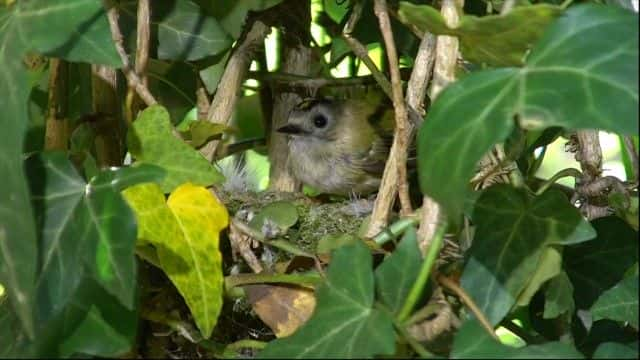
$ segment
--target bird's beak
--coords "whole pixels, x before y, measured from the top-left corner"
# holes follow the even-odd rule
[[[304,132],[303,129],[296,125],[292,124],[287,124],[277,129],[278,132],[288,134],[292,134],[296,135],[297,134],[301,134]]]

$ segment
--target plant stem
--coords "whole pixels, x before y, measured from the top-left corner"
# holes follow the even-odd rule
[[[566,168],[553,175],[552,177],[541,185],[536,192],[536,195],[540,195],[543,193],[558,180],[562,178],[571,176],[578,179],[583,175],[578,169],[572,168]]]
[[[382,245],[396,238],[401,234],[408,228],[415,225],[419,223],[419,218],[413,217],[405,217],[398,220],[389,226],[373,238],[374,242],[379,245]]]
[[[403,323],[408,317],[418,301],[429,278],[429,276],[443,242],[444,235],[446,228],[446,223],[439,226],[427,251],[427,253],[424,259],[417,279],[410,291],[406,300],[398,315],[398,320]]]
[[[311,288],[315,285],[322,281],[322,277],[316,271],[308,271],[310,272],[299,274],[268,274],[264,273],[256,274],[244,274],[232,275],[225,277],[225,289],[230,289],[237,286],[252,284],[277,283],[283,283],[299,285]]]

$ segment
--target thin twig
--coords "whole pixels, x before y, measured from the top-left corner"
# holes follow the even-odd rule
[[[639,169],[639,156],[632,137],[629,135],[623,135],[623,142],[626,153],[627,152],[632,168],[632,178],[626,180],[634,182],[638,181]]]
[[[408,123],[408,114],[404,98],[399,68],[399,62],[388,12],[386,0],[376,0],[374,3],[374,11],[379,20],[379,25],[384,41],[389,64],[391,78],[394,109],[396,123],[394,140],[391,147],[389,157],[396,157],[395,167],[390,167],[394,163],[388,160],[388,164],[384,171],[379,194],[388,189],[392,191],[396,188],[399,196],[401,207],[401,215],[405,216],[413,212],[410,200],[406,166],[407,162],[409,142],[410,126]],[[371,219],[373,219],[377,207],[375,204]],[[391,209],[391,201],[387,207],[389,213]],[[394,181],[396,185],[391,184]]]
[[[361,16],[364,5],[364,1],[361,0],[354,3],[351,14],[342,32],[342,37],[357,57],[362,61],[372,74],[372,75],[376,80],[381,88],[390,99],[393,99],[393,95],[390,82],[385,76],[377,67],[371,58],[369,57],[367,48],[355,38],[352,35],[354,29]]]
[[[119,15],[117,7],[112,0],[103,0],[103,3],[107,10],[107,15],[114,44],[123,64],[122,70],[130,87],[134,88],[142,100],[149,106],[157,103],[156,99],[153,96],[143,82],[132,68],[127,54],[124,49],[123,40],[123,36],[119,27],[118,20]]]
[[[438,282],[443,286],[451,291],[460,298],[463,304],[468,307],[470,311],[474,314],[480,323],[485,329],[494,339],[498,340],[498,338],[494,331],[493,327],[486,317],[467,293],[454,281],[443,275],[439,274],[436,278]]]

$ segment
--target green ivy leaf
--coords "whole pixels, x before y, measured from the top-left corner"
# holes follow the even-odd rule
[[[149,243],[155,246],[160,266],[169,277],[185,300],[203,337],[208,338],[215,325],[222,306],[223,278],[219,245],[219,232],[228,225],[228,213],[224,207],[207,189],[189,184],[180,185],[165,202],[163,193],[157,184],[148,183],[134,186],[125,190],[123,194],[130,205],[134,210],[139,224],[138,244],[143,245]]]
[[[41,263],[37,280],[39,321],[46,322],[62,310],[72,299],[68,294],[73,293],[86,273],[92,274],[98,283],[128,308],[133,308],[136,273],[134,252],[136,225],[131,211],[118,192],[125,186],[141,181],[157,180],[161,173],[157,168],[146,166],[137,168],[102,171],[87,184],[78,174],[63,152],[48,152],[30,157],[26,163],[38,225],[42,230],[39,248]]]
[[[34,337],[34,321],[32,313],[35,285],[37,254],[35,225],[23,166],[22,151],[23,141],[29,120],[27,107],[28,91],[28,79],[22,60],[26,48],[17,34],[20,33],[13,9],[0,8],[0,73],[0,108],[2,112],[0,119],[0,174],[3,180],[3,190],[0,194],[0,282],[5,287],[9,302],[20,320],[22,326],[30,337]]]
[[[638,131],[638,16],[621,8],[587,4],[572,7],[554,23],[531,51],[523,68],[509,68],[475,72],[446,88],[432,105],[418,136],[418,160],[421,189],[444,207],[451,221],[455,223],[462,212],[469,182],[478,161],[493,145],[507,138],[514,127],[514,118],[519,118],[521,126],[528,129],[559,126],[571,129],[596,128],[618,133],[634,134]],[[621,41],[611,41],[612,37]]]
[[[531,299],[544,283],[560,274],[562,270],[562,248],[555,246],[548,246],[543,249],[534,273],[524,289],[518,296],[516,302],[517,306],[526,306],[530,303]]]
[[[418,276],[422,262],[421,253],[417,243],[417,238],[415,229],[411,226],[405,233],[401,241],[392,254],[384,260],[382,264],[376,268],[375,275],[377,287],[377,292],[381,301],[395,313],[399,312],[403,305],[410,291]]]
[[[133,124],[127,138],[130,152],[139,162],[156,165],[164,169],[167,175],[161,185],[162,189],[165,193],[170,192],[179,185],[186,182],[191,182],[198,185],[207,186],[223,181],[223,176],[198,152],[173,135],[169,115],[166,109],[158,104],[145,109]]]
[[[629,322],[634,328],[638,329],[638,301],[639,279],[638,275],[625,278],[613,287],[602,294],[591,308],[591,312],[593,316],[594,321],[605,318],[625,322]]]
[[[70,61],[100,64],[116,67],[122,66],[121,60],[115,48],[105,10],[101,1],[97,0],[33,0],[18,2],[15,15],[20,25],[20,35],[28,42],[30,47],[47,55],[63,58]]]
[[[545,292],[545,301],[543,317],[545,319],[550,319],[555,318],[565,313],[573,313],[575,306],[573,298],[573,286],[568,276],[564,270],[559,275],[550,280]]]
[[[327,272],[327,282],[318,288],[316,308],[311,318],[291,336],[270,342],[258,356],[265,358],[307,358],[311,357],[336,358],[370,357],[374,355],[392,355],[395,348],[395,336],[390,315],[372,307],[374,299],[374,276],[372,270],[372,260],[368,248],[360,242],[340,248],[333,253],[332,260]]]
[[[606,342],[599,345],[593,355],[593,359],[638,359],[638,352],[637,342],[635,346],[613,342]]]
[[[245,22],[245,19],[250,11],[259,11],[267,9],[276,5],[282,2],[282,0],[251,0],[218,2],[212,3],[206,0],[196,0],[199,4],[209,10],[220,23],[222,26],[234,39],[238,39],[240,35]]]
[[[162,18],[157,24],[158,28],[158,58],[172,60],[191,61],[218,54],[231,46],[232,40],[228,33],[222,28],[216,19],[203,12],[195,2],[187,0],[168,1],[158,3],[158,8],[154,7],[154,19]]]
[[[283,201],[277,201],[267,205],[258,212],[249,223],[250,226],[259,232],[261,232],[265,221],[268,220],[274,223],[283,231],[285,231],[297,223],[299,216],[296,207],[291,202]]]
[[[583,218],[577,209],[571,205],[560,191],[550,190],[537,197],[531,196],[524,190],[500,184],[491,187],[483,192],[476,204],[473,218],[477,226],[472,246],[468,251],[470,258],[464,269],[460,284],[470,295],[492,324],[498,324],[514,304],[518,296],[533,277],[545,248],[550,245],[562,245],[578,243],[594,238],[596,234],[592,227]]]
[[[569,246],[564,249],[564,267],[574,287],[574,300],[578,309],[589,309],[596,300],[602,293],[622,280],[625,273],[630,267],[638,261],[638,233],[629,227],[623,220],[613,216],[594,220],[592,224],[598,234],[596,239],[587,243]]]
[[[549,342],[539,345],[531,345],[520,348],[516,348],[504,345],[494,340],[478,322],[474,319],[470,319],[464,323],[455,336],[452,350],[449,358],[456,359],[490,358],[511,359],[542,358],[564,358],[581,359],[585,357],[571,345],[561,342]]]
[[[477,63],[485,63],[496,66],[517,66],[522,65],[525,54],[542,35],[547,26],[562,12],[562,8],[554,5],[544,4],[516,7],[506,15],[490,15],[481,17],[465,15],[460,19],[459,25],[454,28],[448,27],[444,19],[438,10],[428,5],[417,5],[404,1],[400,3],[398,13],[402,22],[417,26],[421,30],[440,35],[451,35],[459,38],[462,54],[466,60]]]

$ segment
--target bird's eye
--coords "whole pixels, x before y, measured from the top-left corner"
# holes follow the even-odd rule
[[[317,114],[313,119],[313,121],[314,125],[318,128],[322,128],[326,126],[327,124],[327,119],[324,115],[320,114]]]

